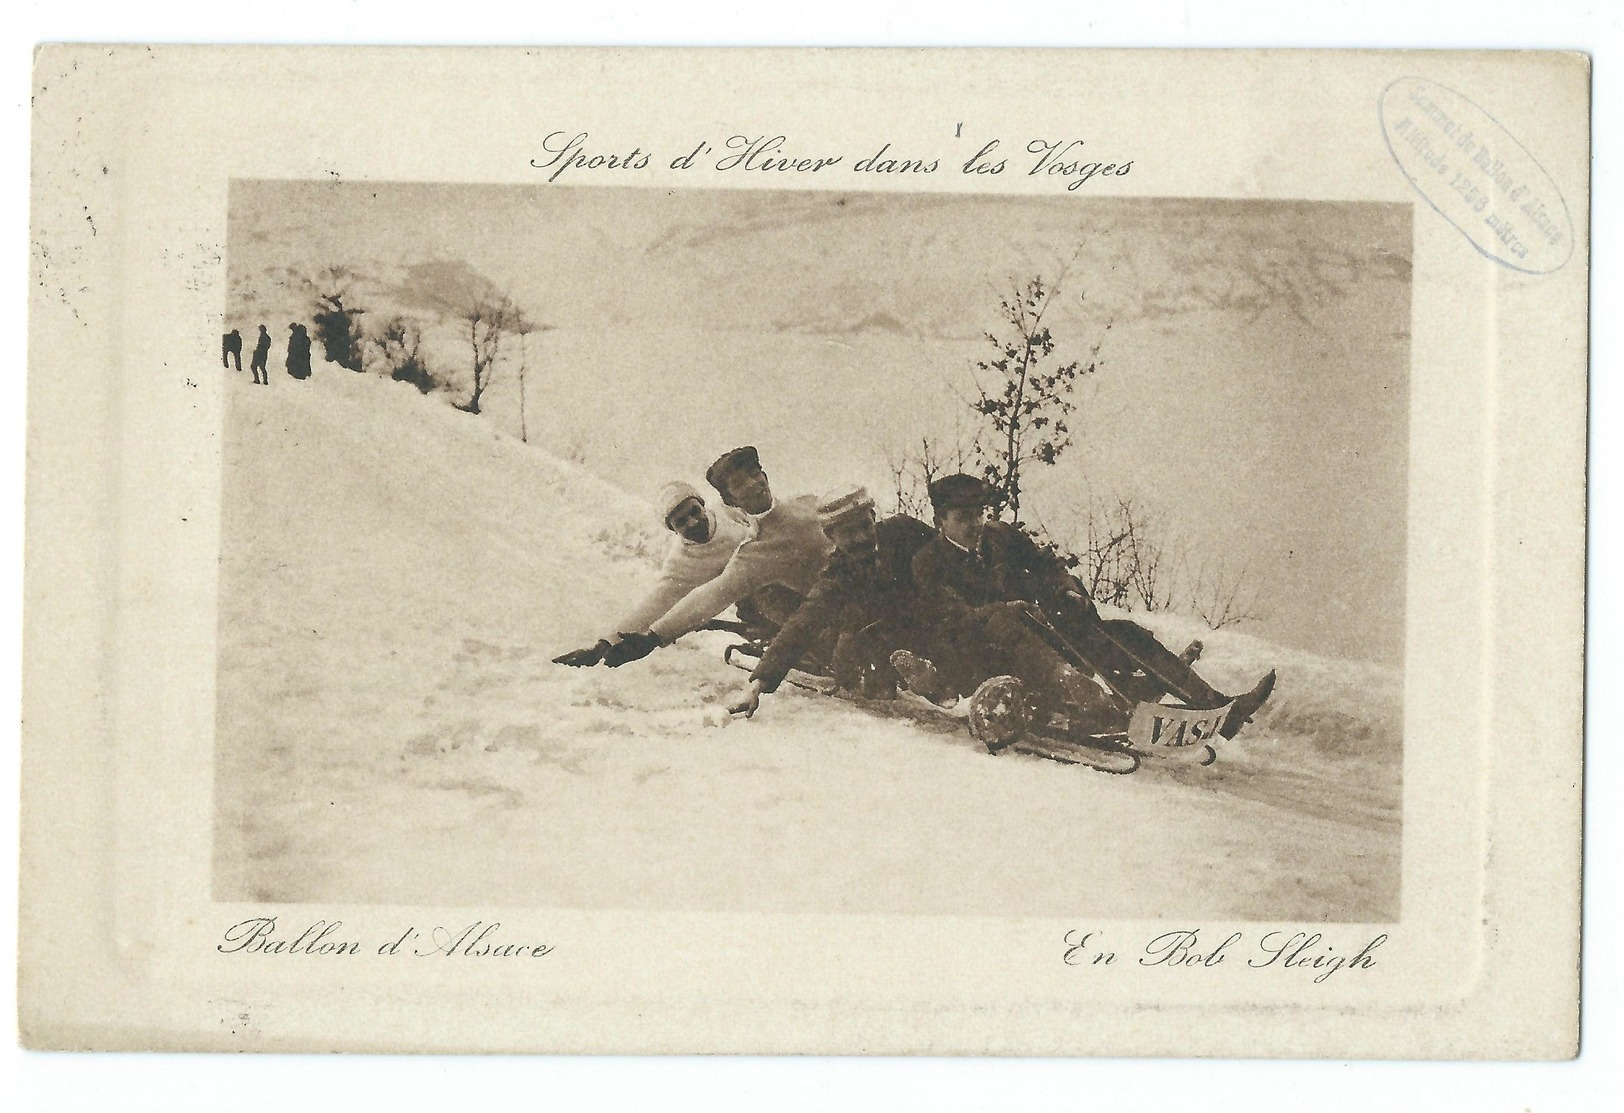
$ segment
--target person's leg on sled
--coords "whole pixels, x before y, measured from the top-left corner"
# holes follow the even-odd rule
[[[874,626],[867,626],[860,629],[842,631],[831,650],[829,673],[840,687],[865,699],[889,700],[897,697],[897,676],[889,662],[888,639]]]
[[[1124,728],[1132,709],[1132,701],[1117,693],[1087,670],[1066,659],[1028,626],[1038,608],[1022,601],[981,608],[987,614],[982,627],[988,652],[987,664],[993,669],[987,675],[1009,674],[1018,677],[1031,689],[1036,710],[1042,713],[1065,713],[1081,726],[1099,732]]]
[[[909,687],[896,662],[902,662],[922,687],[930,691],[934,682],[921,680],[922,670],[935,671],[925,651],[926,638],[923,630],[911,623],[894,620],[880,620],[842,634],[833,649],[831,674],[841,686],[867,699],[891,700],[896,698],[900,687]]]
[[[1150,631],[1128,620],[1103,619],[1086,595],[1077,600],[1066,594],[1043,609],[1052,626],[1082,657],[1109,674],[1112,682],[1132,699],[1153,704],[1169,694],[1191,708],[1217,707],[1234,700],[1235,706],[1218,733],[1232,739],[1268,699],[1277,676],[1272,670],[1250,691],[1234,698],[1218,691],[1192,668],[1203,647],[1196,641],[1182,654],[1175,654],[1160,643]]]
[[[1193,706],[1217,706],[1229,698],[1216,691],[1190,667],[1202,649],[1197,641],[1181,656],[1165,648],[1149,631],[1128,620],[1103,619],[1089,598],[1079,590],[1046,600],[1041,610],[1042,619],[1086,660],[1106,674],[1127,694],[1140,702],[1155,702],[1168,693]]]
[[[894,653],[891,659],[906,686],[915,693],[947,706],[993,676],[1006,675],[1017,677],[1028,689],[1034,708],[1039,714],[1064,713],[1088,729],[1113,730],[1125,727],[1132,705],[1062,656],[1031,629],[1033,605],[1021,602],[983,605],[929,639],[926,655],[905,651]]]

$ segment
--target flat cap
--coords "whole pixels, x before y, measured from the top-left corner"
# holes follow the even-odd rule
[[[757,449],[751,445],[733,449],[722,455],[710,465],[705,475],[706,481],[720,492],[727,494],[720,481],[728,474],[738,470],[760,470],[760,464]]]
[[[928,492],[933,509],[939,513],[948,509],[980,508],[992,502],[992,489],[980,478],[965,473],[957,473],[940,478],[929,485]]]

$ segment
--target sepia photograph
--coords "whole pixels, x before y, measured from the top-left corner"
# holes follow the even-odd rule
[[[1399,920],[1411,212],[1406,205],[382,183],[233,181],[228,216],[214,893],[216,900],[651,907],[708,910],[1381,921]]]
[[[56,45],[37,52],[34,81],[18,1026],[28,1048],[270,1052],[1563,1059],[1577,1052],[1583,758],[1589,150],[1588,60],[1567,53],[349,48]]]

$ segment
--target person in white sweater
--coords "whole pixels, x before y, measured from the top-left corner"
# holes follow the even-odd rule
[[[663,526],[674,534],[654,585],[595,645],[560,655],[553,662],[579,668],[598,664],[617,639],[627,633],[642,632],[696,588],[720,576],[747,534],[747,517],[737,509],[726,506],[719,512],[709,507],[699,489],[680,481],[665,483],[658,496],[658,509]]]
[[[696,628],[747,597],[766,598],[774,586],[784,588],[777,613],[768,615],[774,622],[784,622],[810,590],[827,563],[833,548],[820,523],[815,495],[779,501],[775,499],[755,447],[743,447],[724,454],[708,468],[706,478],[730,507],[736,507],[749,516],[749,531],[721,574],[692,590],[643,631],[626,633],[602,657],[611,668],[636,660]]]

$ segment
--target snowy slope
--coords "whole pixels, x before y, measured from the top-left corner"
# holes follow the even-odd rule
[[[1220,687],[1246,687],[1269,666],[1282,673],[1277,699],[1213,770],[1149,767],[1127,779],[1018,756],[989,757],[953,728],[869,715],[847,704],[785,689],[749,723],[705,725],[744,677],[719,661],[723,635],[700,635],[619,671],[554,667],[551,655],[589,641],[650,578],[665,541],[642,501],[407,386],[321,364],[305,384],[275,373],[268,388],[233,377],[226,424],[216,782],[216,899],[750,910],[1377,920],[1398,915],[1400,688],[1397,672],[1291,652],[1165,615],[1152,624],[1172,644],[1202,635],[1209,649],[1201,667]]]

